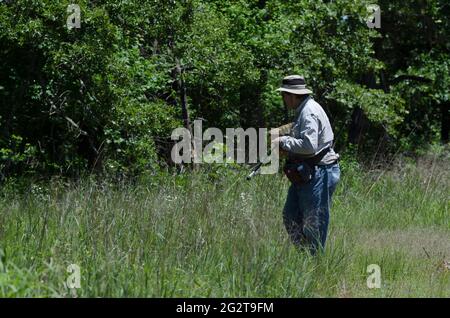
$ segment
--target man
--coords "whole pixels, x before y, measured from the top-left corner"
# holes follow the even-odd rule
[[[307,88],[303,76],[293,75],[284,78],[278,91],[282,92],[283,101],[289,109],[296,109],[296,119],[293,125],[290,136],[281,136],[274,141],[276,146],[280,147],[280,153],[287,152],[287,162],[291,165],[290,173],[294,172],[294,178],[284,170],[292,183],[289,189],[283,213],[284,224],[291,239],[297,247],[306,248],[314,255],[319,250],[323,250],[327,236],[332,195],[340,178],[340,170],[338,162],[339,156],[332,148],[334,136],[329,120],[324,110],[311,96],[312,91]]]

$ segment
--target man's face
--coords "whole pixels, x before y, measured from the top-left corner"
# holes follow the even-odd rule
[[[302,95],[298,95],[285,92],[282,92],[282,97],[285,105],[290,109],[296,109],[303,98],[303,96]]]

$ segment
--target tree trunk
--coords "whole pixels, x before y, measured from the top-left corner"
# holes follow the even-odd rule
[[[190,132],[191,138],[191,157],[194,164],[194,169],[197,170],[197,165],[195,164],[196,158],[196,151],[195,142],[193,138],[194,136],[190,120],[189,111],[187,100],[186,86],[184,79],[184,71],[182,66],[181,66],[178,58],[176,58],[176,63],[177,81],[178,89],[180,96],[181,107],[182,113],[182,117],[185,128]]]
[[[445,144],[449,142],[449,131],[450,113],[449,115],[450,107],[450,102],[445,102],[440,105],[441,111],[441,142]]]
[[[367,125],[367,119],[365,115],[363,110],[359,107],[355,107],[351,116],[351,123],[349,128],[348,141],[350,143],[359,145],[361,141],[363,133],[364,130]]]
[[[265,122],[264,110],[263,101],[263,90],[268,80],[268,73],[267,69],[262,69],[261,72],[258,88],[257,97],[257,121],[259,128],[265,127],[266,123]]]

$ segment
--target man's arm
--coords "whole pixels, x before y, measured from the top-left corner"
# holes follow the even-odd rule
[[[313,155],[317,152],[318,148],[318,135],[319,125],[318,118],[313,114],[307,114],[302,120],[303,125],[302,125],[300,133],[300,138],[296,138],[291,136],[283,136],[279,138],[280,148],[288,152],[304,155]]]

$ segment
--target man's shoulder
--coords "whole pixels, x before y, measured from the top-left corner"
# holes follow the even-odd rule
[[[318,111],[319,112],[323,109],[321,105],[312,98],[310,98],[307,102],[302,110],[302,115],[304,116],[313,114],[314,115],[318,115]]]
[[[318,109],[316,108],[323,109],[321,105],[315,100],[312,98],[308,101],[307,105],[309,108],[313,108]]]

